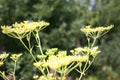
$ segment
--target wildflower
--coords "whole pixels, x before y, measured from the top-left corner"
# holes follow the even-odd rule
[[[59,50],[57,49],[59,48],[51,48],[53,49],[49,49],[46,51],[46,55],[50,56],[51,55],[52,55]]]
[[[98,50],[98,46],[94,47],[93,47],[90,54],[94,57],[96,57],[101,51]]]
[[[33,78],[34,79],[36,80],[40,77],[38,75],[34,75]]]
[[[52,55],[50,56],[49,56],[47,61],[46,64],[47,65],[52,69],[55,70],[61,67],[61,66],[65,66],[65,65],[69,64],[70,60],[69,59],[69,63],[67,59],[66,61],[66,58],[61,58],[57,56],[53,55]]]
[[[10,57],[12,60],[16,62],[17,60],[18,62],[18,60],[22,55],[22,53],[18,53],[20,54],[12,54]]]
[[[45,59],[47,56],[45,55],[37,55],[37,57],[41,60]]]
[[[56,70],[63,66],[69,65],[68,64],[72,61],[65,59],[67,58],[56,58],[58,59],[53,59],[48,61],[47,63],[50,68],[54,70]]]
[[[83,56],[74,56],[73,61],[82,62],[84,62],[88,60],[89,56],[87,55]]]
[[[67,55],[67,51],[59,51],[57,56],[60,57],[65,57]]]
[[[5,60],[9,55],[9,53],[8,55],[5,51],[3,54],[0,54],[0,66],[2,66],[3,65]]]
[[[52,55],[48,57],[48,59],[49,61],[56,60],[58,57],[54,55]]]
[[[44,66],[45,62],[38,61],[40,62],[34,62],[33,65],[38,68],[43,67],[45,67],[45,64]]]
[[[4,53],[2,54],[0,54],[0,59],[2,60],[6,59],[9,55],[10,54]]]
[[[80,47],[76,48],[74,50],[70,50],[70,51],[73,55],[77,55],[81,53],[79,52],[82,52],[84,49]]]
[[[83,62],[87,60],[88,58],[88,56],[81,56],[83,57],[79,56],[63,56],[65,57],[58,56],[52,55],[54,56],[50,56],[48,59],[47,63],[46,63],[51,69],[56,70],[62,67],[62,66],[66,66],[73,62]]]
[[[0,66],[2,66],[4,64],[3,61],[0,61]]]
[[[24,21],[20,23],[17,23],[17,22],[11,26],[1,26],[2,30],[3,33],[9,35],[11,37],[18,38],[21,37],[19,38],[24,38],[27,34],[28,33],[32,31],[39,31],[43,29],[50,24],[47,22],[42,21],[38,22],[34,22]]]
[[[107,27],[103,27],[91,28],[91,26],[86,26],[85,28],[81,29],[80,30],[85,33],[87,37],[89,37],[93,38],[97,37],[97,38],[104,35],[106,33],[111,29],[113,28],[113,25],[111,25]]]
[[[40,76],[38,80],[48,80],[47,77],[44,76]]]
[[[87,54],[88,52],[89,54],[89,48],[87,47],[81,48],[83,47],[80,47],[76,48],[74,50],[70,50],[70,52],[74,55],[82,56]]]
[[[70,50],[70,52],[74,55],[80,55],[78,56],[82,55],[80,56],[88,55],[92,55],[93,57],[98,56],[96,55],[100,53],[99,49],[98,51],[98,46],[94,47],[92,49],[88,47],[80,48],[82,47],[75,48],[74,50]]]
[[[8,34],[13,32],[13,28],[12,30],[11,26],[2,26],[0,27],[4,30],[2,31],[4,34]]]
[[[50,73],[45,76],[43,76],[43,75],[38,78],[37,80],[56,80],[56,78],[55,76],[54,78],[52,73]]]

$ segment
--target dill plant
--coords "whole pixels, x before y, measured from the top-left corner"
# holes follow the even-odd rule
[[[85,33],[87,39],[88,45],[85,47],[81,47],[75,48],[71,50],[70,49],[71,55],[69,55],[68,56],[67,51],[60,51],[58,50],[60,49],[56,48],[47,49],[46,52],[43,52],[42,49],[40,36],[39,32],[46,27],[50,25],[48,24],[50,23],[42,21],[36,22],[22,21],[24,22],[18,23],[17,22],[11,26],[1,26],[2,32],[7,35],[14,38],[19,40],[23,45],[29,53],[34,60],[33,65],[43,74],[41,75],[33,75],[33,78],[36,80],[66,80],[66,76],[73,70],[75,70],[79,72],[80,74],[80,76],[78,80],[81,80],[85,73],[91,65],[96,57],[101,51],[100,51],[98,46],[95,45],[97,39],[105,34],[111,29],[113,28],[113,25],[111,25],[107,27],[102,27],[92,28],[91,26],[87,26],[79,30],[81,31],[84,33]],[[9,57],[15,62],[14,67],[13,75],[14,79],[15,80],[16,80],[15,73],[16,66],[16,62],[17,62],[19,58],[22,54],[13,54]],[[8,56],[8,54],[0,54],[0,65],[1,67],[4,63],[4,61]],[[9,80],[5,74],[5,72],[0,71],[0,76],[2,76],[4,80]],[[38,48],[40,53],[39,55],[33,54],[33,49],[34,47]],[[31,36],[33,35],[37,44],[36,46],[32,45],[31,42]],[[23,39],[24,38],[27,40],[28,44],[29,45],[26,45]],[[53,72],[50,71],[53,70]],[[37,57],[34,56],[36,55]],[[80,68],[75,68],[78,67]]]

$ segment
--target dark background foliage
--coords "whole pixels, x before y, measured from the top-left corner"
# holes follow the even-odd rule
[[[112,30],[106,35],[99,39],[98,43],[97,43],[100,47],[102,52],[96,59],[94,63],[90,69],[89,69],[85,78],[85,80],[120,80],[119,73],[120,75],[120,57],[119,59],[120,53],[120,42],[119,44],[120,36],[120,13],[119,15],[120,9],[120,1],[118,0],[0,0],[0,25],[10,25],[15,22],[20,22],[25,20],[36,21],[42,20],[50,22],[50,26],[45,29],[40,33],[42,44],[44,50],[49,48],[56,47],[57,47],[62,50],[69,50],[75,47],[84,46],[86,45],[86,38],[85,38],[83,33],[80,32],[80,28],[81,28],[87,25],[92,25],[93,27],[100,26],[107,26],[112,24],[114,25],[114,29]],[[3,34],[2,33],[0,29],[0,52],[6,51],[11,53],[18,52],[24,52],[23,58],[21,59],[19,64],[18,67],[17,75],[19,78],[22,74],[22,80],[31,80],[33,73],[36,69],[31,69],[32,67],[31,65],[32,61],[28,55],[30,55],[25,52],[25,50],[19,42],[20,41],[11,38]],[[8,73],[11,70],[12,66],[12,62],[7,61],[8,65],[7,67],[4,66]],[[30,61],[31,63],[28,62]],[[5,68],[0,68],[3,69]]]

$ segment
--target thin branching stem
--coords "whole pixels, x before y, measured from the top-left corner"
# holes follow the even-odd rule
[[[41,42],[39,34],[39,32],[37,32],[36,35],[36,40],[40,51],[43,56],[42,46],[41,48]]]
[[[31,49],[28,48],[25,44],[22,39],[19,39],[22,44],[27,50],[30,54],[34,60],[36,62],[37,62],[36,58],[34,56]]]
[[[17,62],[16,60],[14,66],[13,76],[14,80],[16,80],[16,75],[15,77],[16,73],[15,74]]]

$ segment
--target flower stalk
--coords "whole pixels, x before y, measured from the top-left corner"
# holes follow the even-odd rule
[[[98,54],[101,52],[96,45],[96,43],[97,39],[104,35],[113,28],[113,25],[111,25],[107,27],[100,27],[92,28],[91,26],[87,26],[84,28],[79,30],[81,30],[86,35],[88,44],[86,47],[79,47],[69,51],[73,54],[69,55],[68,56],[67,51],[59,51],[58,48],[52,48],[45,51],[47,52],[43,52],[42,49],[41,43],[41,39],[39,34],[41,30],[45,28],[45,27],[49,25],[49,23],[47,22],[42,21],[36,22],[22,21],[24,22],[18,23],[17,22],[11,26],[1,26],[2,32],[13,38],[14,38],[18,39],[25,48],[29,53],[34,60],[33,65],[43,74],[39,76],[34,76],[35,80],[56,80],[56,75],[59,74],[61,74],[58,76],[58,80],[65,80],[67,75],[74,69],[79,72],[80,76],[79,75],[79,80],[81,80],[84,75],[91,65]],[[17,62],[20,57],[23,54],[13,54],[9,57],[15,62],[14,67],[13,74],[14,80],[16,80],[16,76],[15,78],[16,72],[15,74],[16,70]],[[40,54],[35,57],[33,54],[33,46],[35,46],[31,44],[31,36],[33,35],[37,44],[38,45],[36,45],[38,49]],[[8,55],[7,56],[3,55],[0,55],[0,66],[2,66],[4,62]],[[8,80],[8,79],[0,70],[0,76],[2,76],[4,80]],[[23,39],[24,38],[27,40],[28,44],[27,46]],[[49,71],[51,70],[55,71],[52,73]],[[76,69],[76,67],[79,67],[79,69]]]

